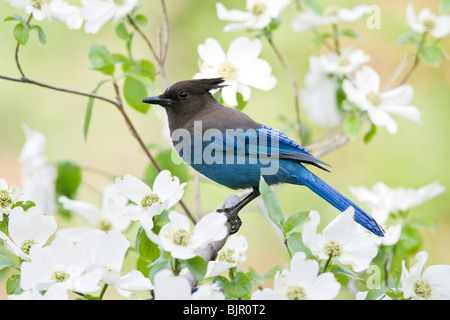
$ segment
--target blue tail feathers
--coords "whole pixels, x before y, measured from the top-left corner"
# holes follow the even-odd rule
[[[351,206],[355,209],[355,213],[354,218],[356,222],[368,230],[381,237],[383,237],[385,232],[381,226],[369,215],[360,208],[354,203],[322,180],[307,170],[303,170],[309,172],[305,175],[302,175],[301,183],[306,186],[339,210],[342,211],[346,210],[347,208]]]

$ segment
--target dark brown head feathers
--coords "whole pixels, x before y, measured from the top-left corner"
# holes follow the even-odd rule
[[[202,93],[199,91],[209,91],[215,89],[219,89],[226,86],[222,84],[225,80],[224,78],[208,78],[206,79],[197,79],[180,81],[168,87],[165,92],[166,93],[182,90],[188,91],[192,91],[192,93],[198,93],[196,94]]]

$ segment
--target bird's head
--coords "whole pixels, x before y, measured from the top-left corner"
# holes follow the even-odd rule
[[[142,102],[152,104],[156,104],[162,106],[167,109],[169,108],[175,110],[189,106],[192,107],[199,103],[206,103],[205,99],[213,98],[209,92],[209,90],[218,89],[227,86],[222,84],[225,80],[224,78],[211,78],[209,79],[199,79],[180,81],[168,87],[163,94],[156,96],[143,99]]]

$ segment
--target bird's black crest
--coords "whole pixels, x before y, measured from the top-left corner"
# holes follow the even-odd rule
[[[194,81],[198,81],[198,84],[202,86],[206,91],[210,91],[210,90],[223,88],[224,87],[228,85],[224,85],[221,83],[225,82],[225,79],[220,77],[221,78],[216,78],[200,79],[192,80]]]

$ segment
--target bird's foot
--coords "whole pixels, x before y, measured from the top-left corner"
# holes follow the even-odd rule
[[[217,209],[217,212],[222,213],[224,213],[231,225],[231,229],[230,234],[234,234],[238,231],[242,224],[242,222],[238,215],[238,211],[237,213],[236,210],[239,206],[233,206],[233,207]]]

